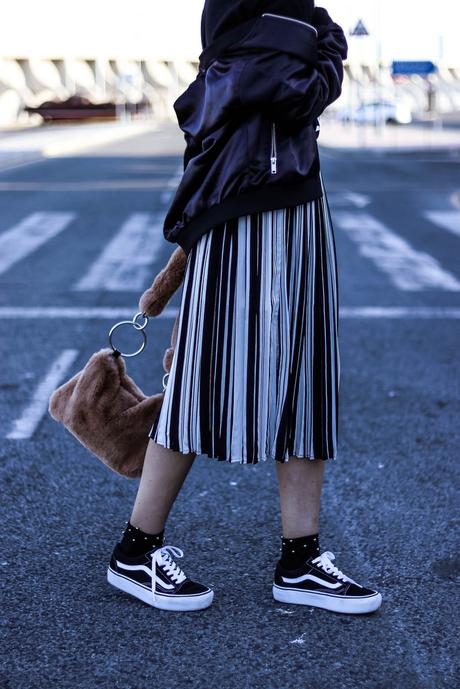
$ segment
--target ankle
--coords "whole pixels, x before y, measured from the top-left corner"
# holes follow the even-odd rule
[[[130,521],[125,523],[137,530],[139,530],[148,535],[153,535],[163,533],[165,528],[165,524],[159,522],[153,525],[153,527],[151,523],[147,524],[131,516],[129,520]]]

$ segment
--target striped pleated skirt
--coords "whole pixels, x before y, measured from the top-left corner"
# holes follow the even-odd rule
[[[194,244],[188,256],[182,290],[176,347],[160,413],[149,432],[149,437],[161,445],[183,453],[191,452],[234,463],[252,464],[267,460],[288,461],[290,457],[310,459],[336,459],[337,452],[340,363],[338,340],[338,278],[335,243],[329,207],[324,197],[298,206],[255,213],[226,221],[207,232]]]

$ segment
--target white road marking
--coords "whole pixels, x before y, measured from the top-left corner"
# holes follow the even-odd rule
[[[176,171],[175,175],[169,179],[165,186],[165,190],[161,193],[161,202],[165,204],[168,203],[176,192],[178,186],[182,178],[184,170],[183,169],[183,159],[180,164]]]
[[[63,231],[76,216],[74,212],[36,212],[27,216],[16,225],[0,234],[0,274],[6,272],[10,267],[30,254],[47,241]]]
[[[460,236],[460,211],[446,210],[448,211],[429,211],[425,212],[425,216],[433,223],[449,231],[458,236]]]
[[[443,269],[439,262],[428,253],[415,250],[408,242],[369,214],[340,211],[335,213],[335,223],[347,232],[350,237],[358,246],[360,254],[371,259],[380,270],[387,274],[395,286],[404,291],[417,291],[429,288],[436,288],[448,291],[460,291],[460,281],[451,273]]]
[[[418,319],[460,319],[460,307],[386,307],[375,307],[369,306],[367,307],[339,307],[339,318],[378,318],[405,319],[409,318]]]
[[[328,200],[332,206],[350,205],[350,204],[358,208],[364,208],[371,203],[371,197],[363,194],[359,194],[354,192],[334,192],[328,194]]]
[[[83,277],[78,281],[73,289],[78,290],[96,290],[136,291],[141,290],[151,276],[151,265],[165,241],[163,231],[164,214],[135,213],[131,215]]]
[[[118,318],[122,319],[127,318],[132,319],[138,311],[137,307],[130,308],[122,307],[30,307],[17,306],[13,307],[0,307],[0,319],[40,319],[44,318],[55,319],[67,318],[72,319],[107,319]],[[178,312],[178,308],[166,307],[159,315],[154,317],[175,318]]]
[[[78,350],[74,349],[68,349],[63,351],[59,357],[52,363],[50,368],[45,376],[39,383],[28,406],[24,410],[20,417],[13,422],[13,428],[5,437],[9,439],[27,439],[32,436],[44,415],[48,413],[49,398],[64,378],[78,355]]]
[[[163,190],[168,183],[170,178],[166,178],[156,177],[157,178],[134,179],[110,179],[62,181],[0,181],[0,192],[78,192],[95,192],[99,193],[102,191],[134,191],[147,190],[156,191]]]
[[[132,319],[136,312],[136,308],[116,307],[25,307],[21,306],[7,307],[0,307],[0,320],[57,319],[84,319],[91,320]],[[377,306],[351,307],[341,306],[339,310],[339,318],[376,318],[405,319],[409,318],[418,319],[460,319],[460,307],[416,307],[405,306],[383,307]],[[160,318],[176,318],[179,311],[178,307],[167,307],[157,316],[150,318],[151,322]]]

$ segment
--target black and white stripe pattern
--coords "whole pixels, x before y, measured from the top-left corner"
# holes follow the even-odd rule
[[[254,463],[267,460],[287,461],[290,457],[336,459],[337,451],[340,362],[338,339],[338,279],[335,243],[329,209],[325,197],[294,207],[265,211],[233,219],[211,229],[198,240],[189,253],[182,291],[177,344],[160,415],[148,435],[162,445],[185,453],[192,452],[235,463]]]

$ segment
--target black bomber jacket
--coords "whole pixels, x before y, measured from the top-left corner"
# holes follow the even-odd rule
[[[318,119],[328,105],[340,96],[343,77],[343,61],[347,55],[347,44],[343,31],[322,8],[316,8],[314,24],[277,14],[265,13],[223,34],[204,49],[199,58],[199,71],[195,79],[173,104],[186,143],[183,174],[164,221],[163,233],[166,240],[180,245],[187,254],[195,242],[209,229],[230,218],[255,212],[291,206],[306,202],[322,195],[317,139]]]

